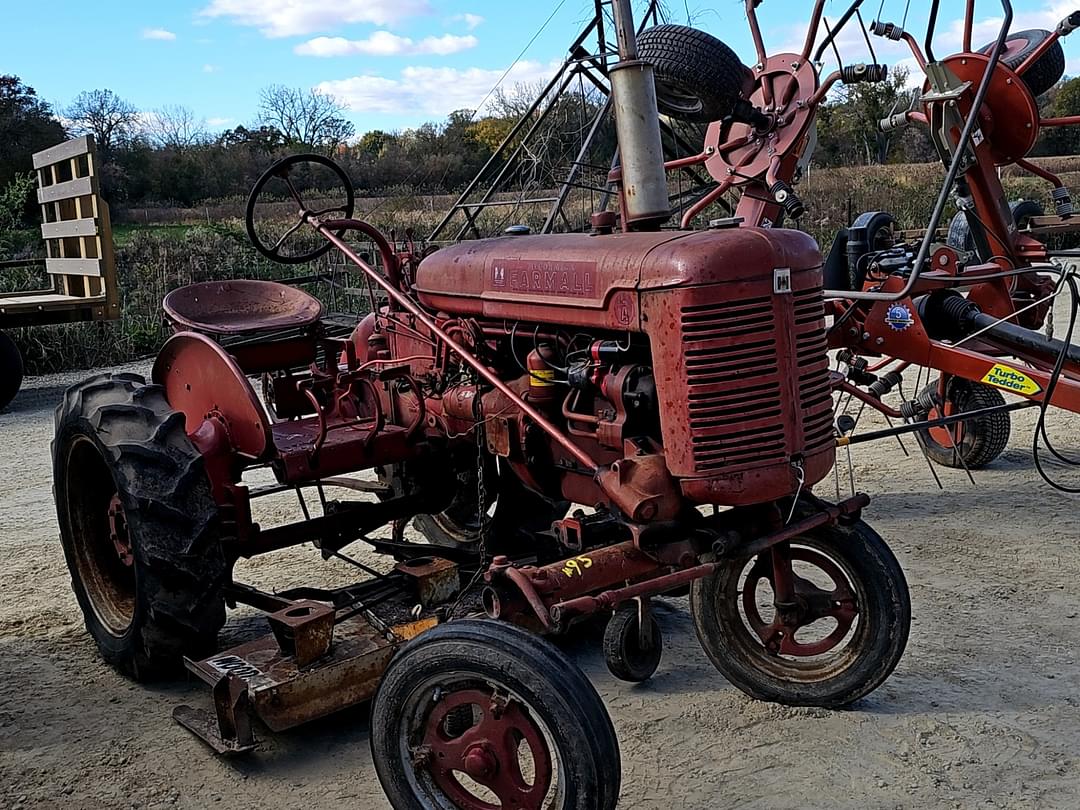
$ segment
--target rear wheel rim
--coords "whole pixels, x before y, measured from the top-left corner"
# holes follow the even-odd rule
[[[67,518],[76,571],[90,607],[101,626],[114,637],[121,637],[129,630],[134,618],[136,600],[135,573],[126,517],[107,463],[97,447],[89,439],[80,436],[75,439],[68,449],[64,484],[67,503]]]
[[[429,679],[411,692],[401,716],[401,755],[406,765],[406,777],[414,794],[426,801],[424,806],[444,810],[498,810],[505,807],[532,810],[562,807],[565,791],[563,763],[548,725],[532,711],[527,703],[499,682],[470,673],[454,673]],[[462,719],[471,708],[472,721]]]

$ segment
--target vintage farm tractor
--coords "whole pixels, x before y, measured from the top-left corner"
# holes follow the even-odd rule
[[[373,309],[345,341],[325,336],[317,301],[287,286],[243,281],[197,285],[171,293],[164,308],[178,331],[158,354],[150,384],[132,375],[99,376],[70,389],[56,415],[55,488],[63,544],[87,625],[107,661],[140,680],[186,667],[214,687],[214,716],[182,707],[176,717],[222,753],[251,749],[249,710],[277,731],[373,697],[372,745],[379,776],[395,807],[499,807],[466,787],[478,782],[505,807],[612,808],[619,792],[615,734],[594,689],[563,654],[513,624],[553,636],[592,616],[607,616],[603,653],[616,677],[646,680],[659,664],[662,642],[650,600],[690,586],[690,612],[706,654],[730,682],[756,699],[839,708],[869,693],[887,678],[903,654],[911,607],[903,572],[883,540],[861,518],[865,495],[831,505],[811,493],[834,465],[835,446],[820,252],[811,238],[794,230],[728,227],[698,232],[660,230],[669,216],[651,67],[638,59],[628,0],[615,2],[620,61],[611,71],[622,160],[622,219],[598,213],[592,233],[508,237],[458,244],[424,256],[353,217],[353,192],[345,174],[325,157],[299,156],[278,163],[255,185],[248,208],[248,231],[261,253],[284,262],[302,262],[336,248],[372,290]],[[303,544],[364,569],[366,580],[338,590],[304,586],[273,594],[235,581],[237,561]],[[265,611],[273,633],[225,651],[216,647],[227,604]],[[337,174],[346,194],[333,210],[312,210],[292,177],[315,166]],[[268,528],[252,521],[252,502],[269,494],[296,491],[306,520]],[[281,185],[300,210],[295,225],[270,238],[256,211],[270,184]],[[714,90],[743,119],[768,116],[741,97],[751,73],[742,67]],[[397,561],[388,573],[344,554],[358,540]],[[294,233],[306,229],[322,236],[318,249],[296,248]],[[244,476],[268,467],[277,482],[260,488]],[[262,403],[250,381],[265,374],[269,396]],[[429,542],[409,541],[402,529],[410,520]],[[374,244],[375,261],[349,240],[357,236]]]

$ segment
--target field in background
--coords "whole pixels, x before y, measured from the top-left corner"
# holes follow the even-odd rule
[[[314,273],[333,273],[340,263],[331,257],[312,267],[285,267],[268,262],[252,250],[241,223],[244,199],[218,201],[198,209],[163,208],[116,211],[116,246],[123,315],[118,322],[21,329],[11,333],[23,350],[28,374],[115,365],[154,353],[168,334],[160,309],[161,299],[171,290],[188,283],[241,277],[279,279]],[[798,225],[816,238],[826,251],[838,229],[849,223],[849,216],[868,210],[890,210],[905,228],[921,227],[929,219],[943,173],[940,165],[879,166],[812,170],[799,188],[809,211]],[[357,214],[386,231],[395,230],[400,239],[410,227],[420,238],[429,234],[456,199],[450,195],[388,197],[358,201]],[[346,271],[337,269],[338,288],[322,283],[307,288],[339,311],[363,312],[366,300],[343,292],[351,284]],[[1046,183],[1009,169],[1004,176],[1009,199],[1048,199]],[[1068,187],[1080,190],[1080,157],[1050,159],[1038,162],[1061,175]],[[38,286],[40,280],[25,276],[3,278],[3,290]],[[492,233],[505,225],[506,209],[495,209],[483,222]],[[515,221],[538,227],[546,210],[520,212]],[[293,206],[284,203],[272,207],[271,216],[288,218]],[[579,215],[588,212],[588,199],[574,201]],[[24,236],[16,244],[37,244]],[[706,211],[703,220],[720,214]]]

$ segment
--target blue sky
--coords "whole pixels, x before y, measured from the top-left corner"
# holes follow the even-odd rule
[[[0,73],[15,73],[60,110],[81,90],[107,87],[148,113],[169,104],[189,107],[215,131],[255,120],[260,88],[273,84],[323,88],[347,103],[358,131],[406,128],[478,104],[556,8],[555,14],[507,80],[533,82],[549,77],[593,7],[591,0],[550,0],[546,3],[481,0],[139,0],[50,0],[47,20],[39,5],[6,0]],[[671,22],[691,21],[727,41],[748,62],[753,54],[741,0],[668,0]],[[764,0],[758,12],[771,51],[801,41],[811,4],[808,0]],[[1015,28],[1050,27],[1076,6],[1076,2],[1014,0],[1018,18]],[[944,0],[939,50],[957,46],[961,0]],[[980,40],[993,37],[1001,2],[978,0]],[[845,61],[867,61],[866,47],[856,27],[841,36]],[[921,39],[925,28],[928,0],[912,0],[907,27]],[[911,64],[906,51],[874,38],[883,62]],[[906,0],[885,0],[884,19],[900,22]],[[1080,63],[1080,34],[1065,43],[1074,75]],[[835,19],[851,0],[829,0],[826,13]],[[866,21],[875,17],[881,0],[864,0]]]

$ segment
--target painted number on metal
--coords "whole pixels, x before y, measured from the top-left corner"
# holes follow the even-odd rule
[[[1028,396],[1035,396],[1042,392],[1041,386],[1029,377],[1016,369],[1003,364],[996,364],[981,381],[985,383],[1017,394]]]
[[[583,571],[592,567],[593,561],[588,556],[581,556],[571,559],[566,562],[562,571],[567,577],[578,576],[583,576]]]

